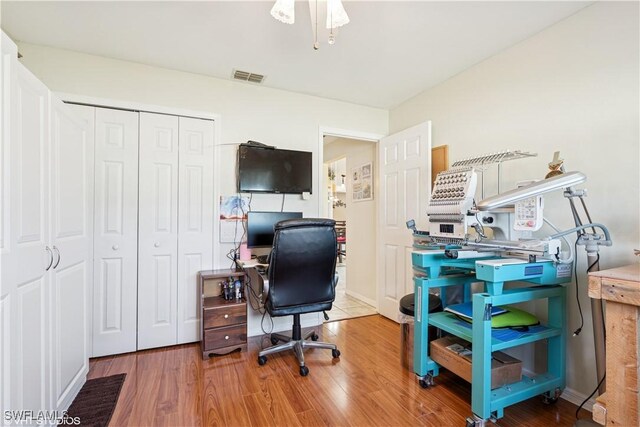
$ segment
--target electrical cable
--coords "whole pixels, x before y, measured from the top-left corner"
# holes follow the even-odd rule
[[[285,198],[286,194],[284,193],[283,192],[282,197],[281,212],[284,212],[284,208]]]
[[[579,284],[577,272],[577,259],[574,263],[574,268],[575,290],[576,300],[579,312],[580,318],[580,326],[573,333],[573,337],[578,336],[581,332],[584,325],[584,320],[583,313],[579,297]],[[574,247],[574,251],[577,251],[578,240],[577,238]]]
[[[266,331],[264,327],[264,322],[265,316],[269,313],[265,310],[262,315],[261,324],[261,328],[263,333],[266,334],[271,334],[273,331],[274,325],[272,317],[269,314],[269,319],[271,324],[270,327],[269,331]]]
[[[586,397],[584,401],[580,404],[576,410],[575,414],[575,418],[579,420],[579,412],[589,399],[591,399],[593,396],[598,390],[606,378],[606,372],[596,387],[588,397]]]

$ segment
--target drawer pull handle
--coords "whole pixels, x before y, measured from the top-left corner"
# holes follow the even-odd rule
[[[229,337],[227,334],[225,337],[225,340],[228,340],[229,338]]]
[[[230,316],[227,314],[225,314],[224,317],[226,319]]]

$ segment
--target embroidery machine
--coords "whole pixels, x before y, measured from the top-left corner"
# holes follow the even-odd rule
[[[427,210],[429,232],[417,231],[412,220],[407,225],[414,230],[414,248],[412,262],[414,270],[415,304],[414,370],[424,388],[433,384],[433,378],[438,375],[439,365],[429,357],[428,329],[430,325],[473,343],[472,366],[472,416],[467,419],[467,426],[483,426],[486,419],[502,418],[505,407],[542,394],[549,403],[557,400],[565,386],[566,318],[566,295],[565,284],[571,281],[574,258],[573,247],[564,236],[577,232],[576,245],[585,245],[591,266],[600,245],[611,246],[611,241],[607,228],[592,222],[584,200],[587,191],[573,188],[587,179],[581,172],[564,172],[558,152],[550,164],[551,171],[544,180],[522,184],[518,188],[475,202],[478,176],[487,165],[520,158],[535,156],[529,153],[506,151],[501,153],[455,162],[451,169],[438,174]],[[491,357],[492,352],[533,342],[547,339],[547,373],[523,377],[521,381],[491,390]],[[491,329],[491,307],[547,298],[548,314],[547,322],[524,333],[505,334]],[[543,217],[543,194],[563,188],[577,227],[561,232]],[[450,313],[428,313],[429,291],[439,291],[445,306],[449,289],[461,289],[463,302],[472,302],[473,322],[468,325]],[[557,232],[544,238],[532,238],[532,233],[541,229],[545,222]],[[583,225],[574,202],[577,197],[580,201],[590,223]],[[530,286],[505,290],[504,283],[512,281],[527,282]],[[484,282],[484,291],[471,294],[472,283]],[[560,238],[566,242],[564,250]],[[598,316],[594,312],[594,326]]]

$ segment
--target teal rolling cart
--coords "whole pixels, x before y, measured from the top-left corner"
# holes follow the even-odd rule
[[[495,257],[459,259],[448,258],[443,249],[414,250],[412,254],[415,291],[414,370],[424,388],[433,384],[433,378],[438,375],[439,365],[429,357],[428,330],[430,325],[473,343],[472,366],[472,416],[466,421],[469,427],[483,425],[485,420],[502,418],[506,407],[538,395],[542,395],[554,402],[565,388],[566,318],[565,304],[566,294],[564,283],[571,281],[571,269],[565,265],[557,265],[550,261],[528,262],[516,259]],[[491,390],[491,353],[540,340],[548,340],[547,364],[548,372],[530,377],[523,376],[521,381]],[[507,330],[491,330],[491,307],[517,303],[546,298],[548,306],[548,319],[546,324],[530,328],[529,332],[518,333]],[[472,301],[473,323],[469,325],[448,312],[428,314],[428,293],[435,288],[439,288],[444,306],[448,287],[462,285],[464,302]],[[533,286],[506,290],[504,284],[511,281],[528,282]],[[471,294],[471,283],[484,282],[484,292]]]

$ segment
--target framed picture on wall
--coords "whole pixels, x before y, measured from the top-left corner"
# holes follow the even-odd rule
[[[373,200],[373,176],[372,163],[367,163],[352,170],[351,176],[352,180],[352,200],[355,202]]]

